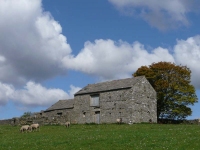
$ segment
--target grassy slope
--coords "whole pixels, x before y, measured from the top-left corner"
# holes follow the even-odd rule
[[[113,124],[105,125],[73,125],[68,129],[63,126],[42,126],[39,132],[25,133],[20,133],[19,130],[20,127],[4,126],[0,126],[0,150],[5,150],[9,149],[16,150],[43,150],[55,150],[59,149],[62,150],[69,149],[74,150],[83,149],[87,150],[91,149],[104,150],[140,150],[138,149],[147,150],[151,149],[156,150],[168,149],[171,150],[179,149],[182,150],[188,150],[192,149],[196,150],[200,149],[200,126],[194,125],[174,125],[152,124],[140,124],[128,125],[124,124],[120,125]]]

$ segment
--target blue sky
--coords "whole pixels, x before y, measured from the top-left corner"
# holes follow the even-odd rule
[[[200,82],[199,78],[200,70],[200,32],[199,34],[200,19],[199,2],[196,0],[192,1],[188,0],[163,1],[155,0],[122,0],[103,0],[99,1],[89,0],[82,1],[78,0],[61,0],[57,1],[41,0],[1,0],[0,5],[0,91],[0,119],[4,119],[21,116],[25,111],[37,112],[41,110],[45,110],[60,99],[65,99],[72,98],[74,93],[88,84],[109,80],[130,77],[141,65],[149,65],[154,62],[165,61],[173,62],[177,64],[187,65],[192,70],[192,83],[195,87],[198,98],[200,98]],[[200,103],[196,103],[191,107],[193,112],[189,119],[200,118]]]

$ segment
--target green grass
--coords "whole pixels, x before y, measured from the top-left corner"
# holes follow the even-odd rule
[[[130,125],[124,124],[120,125],[114,124],[92,125],[73,125],[69,128],[65,128],[64,126],[41,126],[40,130],[39,132],[19,133],[20,126],[0,126],[0,150],[66,150],[88,150],[92,149],[101,150],[162,150],[168,149],[169,150],[200,150],[200,126],[196,125],[174,125],[152,124],[136,124]]]

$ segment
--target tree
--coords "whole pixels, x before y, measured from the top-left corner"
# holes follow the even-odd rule
[[[192,105],[198,101],[195,90],[194,86],[190,84],[191,73],[190,69],[188,67],[179,65],[175,65],[174,63],[166,62],[160,62],[156,63],[153,63],[147,67],[148,66],[141,66],[133,75],[134,77],[144,75],[157,92],[157,117],[159,118],[172,119],[183,119],[192,114],[192,110],[187,106]]]
[[[29,117],[33,114],[31,112],[24,112],[24,114],[20,117],[25,118]]]

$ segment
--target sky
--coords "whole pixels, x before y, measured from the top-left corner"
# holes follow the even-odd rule
[[[1,0],[0,3],[0,105],[0,119],[6,119],[16,117],[20,117],[25,112],[38,112],[46,109],[61,99],[68,99],[73,98],[73,94],[88,84],[96,83],[109,80],[127,78],[132,77],[132,74],[140,67],[145,65],[147,66],[155,62],[165,61],[189,67],[192,71],[191,80],[191,84],[194,85],[199,100],[200,96],[200,81],[199,79],[200,71],[200,10],[199,0],[175,0],[171,1],[149,0],[110,0],[86,0],[82,1],[78,0],[61,0],[57,1],[41,0]],[[187,119],[193,119],[200,118],[200,101],[191,106],[193,113]]]

